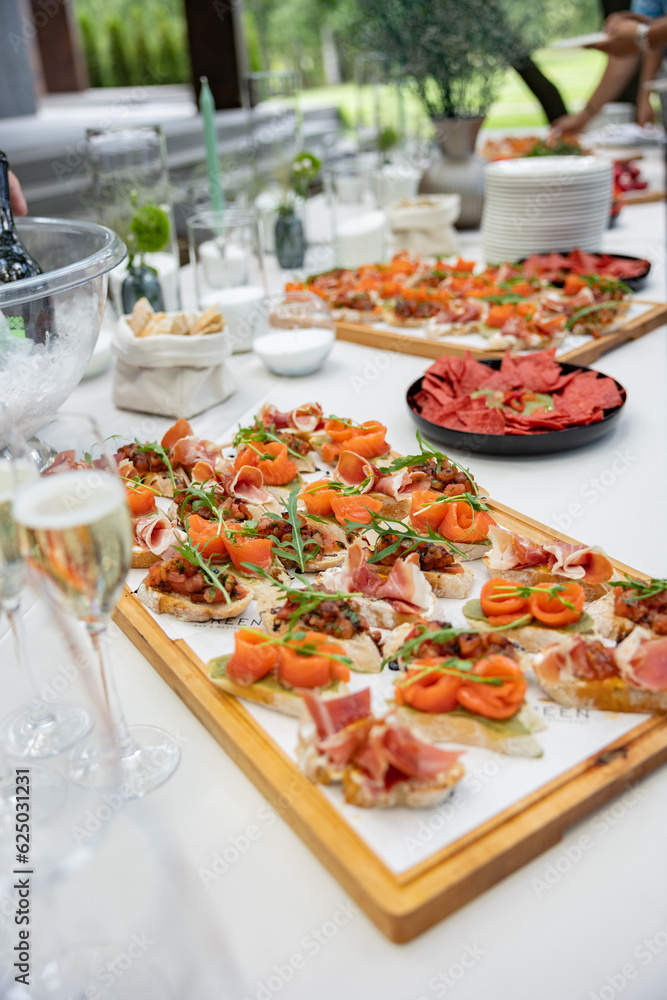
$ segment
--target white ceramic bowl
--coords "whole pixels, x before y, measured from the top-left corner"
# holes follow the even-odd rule
[[[335,338],[334,330],[322,327],[307,327],[291,329],[275,329],[256,338],[253,343],[253,350],[270,370],[278,375],[297,376],[309,374],[318,370],[324,362],[331,351]]]

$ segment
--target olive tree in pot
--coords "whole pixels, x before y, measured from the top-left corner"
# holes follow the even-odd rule
[[[501,0],[387,0],[351,0],[344,31],[352,46],[383,52],[394,69],[413,89],[434,125],[436,139],[442,155],[429,166],[421,180],[420,191],[424,193],[457,193],[462,196],[458,228],[475,227],[481,219],[484,184],[484,162],[473,154],[477,135],[489,107],[494,99],[506,68],[525,54],[525,50]]]

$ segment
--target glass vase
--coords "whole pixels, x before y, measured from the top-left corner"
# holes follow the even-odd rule
[[[91,205],[99,219],[119,234],[132,254],[139,253],[141,277],[157,302],[154,283],[159,284],[163,309],[168,312],[180,310],[181,296],[179,276],[179,258],[167,162],[165,137],[160,126],[125,125],[107,129],[88,129],[86,133],[88,166],[92,176]],[[149,206],[154,206],[165,212],[170,222],[165,244],[143,251],[133,230],[133,221],[139,212]],[[124,294],[123,285],[127,277],[128,263],[123,263],[110,274],[110,294],[118,315],[126,311],[132,288],[138,281],[136,274],[128,284],[128,291]],[[143,264],[155,270],[152,280],[143,269]]]

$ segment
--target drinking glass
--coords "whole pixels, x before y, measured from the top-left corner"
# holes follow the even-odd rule
[[[139,256],[147,266],[157,272],[155,277],[162,302],[154,308],[177,312],[181,305],[178,246],[167,160],[165,135],[159,125],[122,125],[115,127],[86,129],[86,151],[88,168],[92,178],[91,207],[95,217],[120,235],[131,251],[134,246],[133,220],[149,206],[158,206],[169,218],[169,234],[163,246],[152,248]],[[110,293],[118,315],[128,311],[123,305],[123,284],[128,275],[128,262],[126,261],[110,272]]]
[[[187,219],[190,261],[194,268],[198,307],[204,309],[219,305],[225,320],[225,331],[230,335],[233,353],[250,351],[253,339],[265,325],[263,304],[267,291],[264,262],[256,212],[251,210],[229,209],[221,213],[207,210]]]
[[[70,778],[85,787],[102,789],[115,786],[120,771],[120,790],[124,798],[139,797],[156,788],[174,772],[181,756],[175,740],[163,730],[152,726],[127,727],[107,657],[109,617],[121,595],[125,578],[131,564],[132,526],[124,487],[115,463],[93,418],[83,414],[60,414],[40,432],[40,439],[49,446],[52,458],[38,479],[22,484],[15,496],[13,510],[18,529],[21,552],[35,577],[62,612],[70,612],[85,624],[99,668],[103,695],[110,721],[111,734],[96,733],[73,749],[70,761]]]
[[[24,580],[24,569],[19,550],[17,531],[12,514],[12,498],[17,488],[37,478],[37,470],[27,445],[16,435],[10,434],[8,413],[0,403],[0,609],[7,617],[14,640],[16,661],[29,689],[29,702],[0,720],[0,752],[19,758],[44,758],[53,756],[73,746],[86,734],[90,727],[89,715],[81,706],[64,702],[48,705],[40,696],[31,658],[27,646],[21,614],[21,598]]]

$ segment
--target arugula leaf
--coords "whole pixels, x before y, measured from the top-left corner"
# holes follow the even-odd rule
[[[618,586],[624,591],[623,598],[628,603],[644,601],[667,590],[667,579],[651,578],[648,582],[635,579],[624,573],[625,581],[613,581],[614,586]],[[636,591],[636,596],[625,595],[628,590],[632,590]]]
[[[223,523],[224,509],[218,505],[217,500],[218,499],[214,486],[208,491],[201,486],[189,485],[182,495],[183,497],[179,507],[179,518],[183,521],[183,511],[187,504],[191,502],[193,514],[197,514],[203,510],[207,510],[212,513],[219,526]]]
[[[502,295],[491,294],[493,295],[482,296],[483,300],[493,305],[516,304],[527,300],[523,297],[515,294],[509,293]]]
[[[415,683],[424,677],[434,674],[445,674],[467,680],[492,686],[500,686],[505,682],[503,677],[483,677],[474,673],[472,661],[452,657],[439,664],[426,667],[412,677],[396,682],[396,687],[405,688]]]
[[[414,543],[408,551],[415,551],[420,543],[430,542],[447,547],[450,551],[464,558],[466,554],[452,542],[435,532],[431,527],[427,525],[428,534],[426,536],[418,533],[402,521],[371,512],[370,511],[371,523],[359,522],[346,522],[346,530],[358,532],[365,535],[371,531],[375,531],[379,538],[375,543],[372,556],[368,559],[368,563],[376,563],[398,551],[402,542],[410,542]],[[387,535],[398,535],[397,540],[384,548],[378,549],[378,541]]]
[[[252,425],[239,428],[232,442],[235,448],[248,447],[255,451],[262,460],[275,460],[275,456],[265,452],[261,453],[253,442],[264,443],[268,442],[281,443],[286,445],[288,453],[297,458],[304,458],[299,452],[291,448],[284,439],[276,433],[275,425],[271,424],[268,429],[262,425],[258,416]]]
[[[295,604],[296,608],[289,620],[289,629],[293,628],[299,619],[316,610],[319,605],[325,601],[332,600],[338,602],[346,602],[353,598],[358,598],[364,596],[359,592],[337,592],[331,593],[321,590],[315,590],[309,583],[307,578],[297,573],[294,577],[304,584],[303,588],[296,588],[274,579],[264,570],[250,563],[243,563],[242,566],[247,569],[251,569],[259,575],[263,577],[280,591],[285,597],[286,601]]]
[[[142,453],[154,452],[163,462],[166,466],[167,470],[173,489],[176,490],[176,486],[174,474],[171,462],[166,451],[162,445],[158,441],[141,443],[136,437],[135,440],[136,450]]]
[[[586,316],[600,311],[604,309],[612,308],[618,303],[613,300],[587,306],[580,309],[569,318],[565,324],[565,329],[571,330],[578,321]]]
[[[224,582],[229,574],[226,572],[222,573],[222,581],[219,575],[212,566],[211,560],[205,558],[200,549],[193,545],[188,541],[184,541],[174,547],[183,557],[187,561],[198,568],[213,587],[222,593],[226,603],[231,603],[231,598],[224,586]]]
[[[437,449],[423,438],[418,430],[416,436],[420,449],[420,454],[415,454],[394,459],[390,465],[384,467],[383,471],[389,474],[410,466],[420,465],[430,459],[435,459],[440,467],[445,463],[449,463],[467,476],[475,493],[479,493],[471,471]]]

